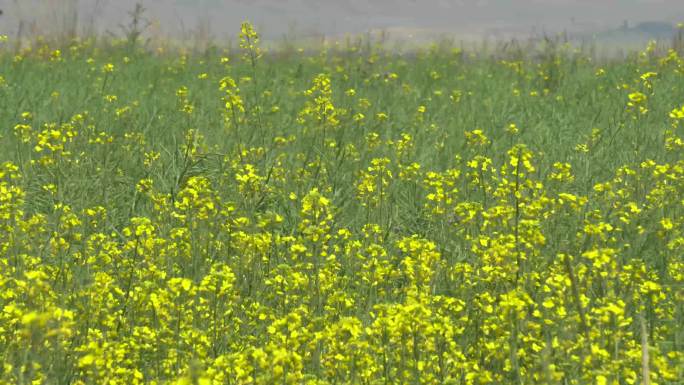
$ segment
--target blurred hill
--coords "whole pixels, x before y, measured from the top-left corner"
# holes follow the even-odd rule
[[[448,35],[463,39],[505,38],[554,33],[565,31],[574,34],[621,35],[639,37],[651,34],[656,25],[640,24],[650,22],[673,25],[684,20],[684,0],[415,0],[147,0],[142,2],[147,9],[146,16],[153,22],[148,34],[184,39],[201,35],[219,40],[235,34],[242,20],[250,19],[267,39],[278,39],[285,35],[295,38],[329,36],[333,37],[379,30],[389,31],[390,36],[401,39],[417,39]],[[5,12],[0,18],[0,32],[11,36],[19,33],[52,35],[61,33],[82,34],[120,33],[119,25],[128,21],[128,13],[134,6],[137,0],[0,0],[0,8]],[[616,28],[626,22],[633,26],[627,30]]]

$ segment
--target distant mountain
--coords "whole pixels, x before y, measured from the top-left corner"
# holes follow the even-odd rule
[[[242,20],[249,19],[255,24],[265,39],[278,39],[285,34],[299,36],[329,36],[334,37],[380,30],[390,31],[392,36],[436,36],[447,35],[461,38],[470,36],[475,39],[523,37],[567,32],[574,35],[620,39],[630,36],[640,39],[665,38],[673,33],[673,24],[645,21],[659,20],[675,23],[684,21],[684,0],[0,0],[0,9],[5,11],[0,20],[0,34],[17,35],[20,29],[26,34],[30,32],[52,35],[75,27],[79,31],[93,31],[97,33],[120,32],[119,25],[129,20],[128,13],[137,1],[142,1],[147,9],[145,16],[154,21],[155,31],[159,36],[186,37],[191,31],[208,29],[218,38],[234,37]],[[616,28],[623,20],[630,20],[635,26]]]
[[[671,23],[662,21],[648,21],[641,22],[633,26],[628,26],[626,21],[621,27],[602,31],[591,35],[599,42],[623,44],[627,43],[639,45],[651,40],[668,41],[672,39],[677,32],[675,25]],[[585,37],[589,34],[584,34],[580,35]]]
[[[632,32],[639,33],[654,39],[660,39],[669,38],[673,37],[676,30],[672,24],[666,22],[652,21],[647,22],[643,22],[636,25],[635,27],[626,29],[626,32]]]

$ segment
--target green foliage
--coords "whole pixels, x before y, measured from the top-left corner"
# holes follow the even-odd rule
[[[146,54],[136,47],[137,37],[103,47],[89,40],[58,48],[39,43],[16,54],[0,53],[0,204],[0,384],[588,384],[683,384],[684,372],[684,134],[684,61],[675,50],[660,56],[652,46],[623,60],[601,63],[571,47],[548,41],[539,52],[501,52],[494,55],[435,46],[402,55],[368,45],[331,46],[319,53],[264,52],[254,29],[245,22],[239,51],[193,55],[168,49]]]

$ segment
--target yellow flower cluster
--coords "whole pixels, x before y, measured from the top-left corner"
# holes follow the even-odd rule
[[[261,62],[258,33],[246,22],[239,35],[244,67],[229,65],[230,50],[215,58],[142,54],[123,57],[78,45],[94,59],[86,61],[79,50],[36,48],[21,51],[26,62],[0,65],[16,71],[0,78],[0,94],[23,95],[15,83],[24,67],[68,75],[71,65],[87,66],[88,98],[78,89],[39,90],[40,103],[15,102],[33,112],[0,113],[15,128],[0,137],[0,152],[9,156],[0,163],[0,384],[216,385],[449,384],[680,385],[684,376],[684,171],[681,100],[666,100],[666,79],[682,83],[681,59],[675,51],[656,61],[654,48],[624,65],[633,85],[615,88],[621,66],[595,67],[589,59],[548,50],[542,59],[469,63],[465,53],[431,49],[410,58],[394,57],[374,47],[326,47],[326,55],[296,55],[296,64],[284,69]],[[581,111],[591,107],[580,82],[590,81],[613,98],[594,118]],[[130,95],[142,71],[152,72],[145,99]],[[500,87],[475,89],[461,70],[485,82],[497,75]],[[557,116],[570,96],[578,99],[570,124]],[[222,79],[211,87],[204,79]]]

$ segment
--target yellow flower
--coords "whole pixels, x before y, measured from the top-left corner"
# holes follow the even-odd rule
[[[663,218],[660,222],[661,225],[664,230],[669,230],[673,229],[674,225],[671,219],[669,218]]]
[[[596,378],[596,384],[599,385],[607,385],[608,383],[608,381],[606,377],[602,375],[597,375]]]
[[[640,92],[629,93],[628,97],[631,103],[636,104],[634,105],[640,104],[646,101],[647,99],[646,95]]]
[[[106,74],[113,73],[115,69],[115,67],[113,63],[108,63],[102,66],[102,72]]]

